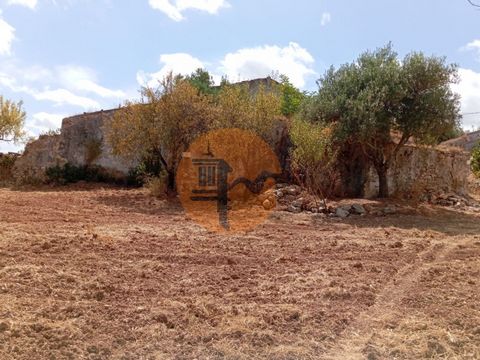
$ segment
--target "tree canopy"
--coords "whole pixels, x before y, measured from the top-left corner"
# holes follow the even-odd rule
[[[172,191],[175,182],[174,175],[182,154],[193,139],[210,128],[215,115],[215,111],[210,98],[200,92],[187,81],[179,78],[174,78],[170,73],[157,89],[147,88],[142,88],[140,101],[134,102],[127,102],[125,106],[115,114],[114,118],[107,126],[107,138],[112,147],[112,153],[127,159],[137,160],[154,155],[159,158],[168,175],[168,186]]]
[[[368,51],[360,55],[356,61],[342,66],[338,69],[330,68],[323,77],[318,80],[319,91],[308,101],[301,114],[309,121],[333,125],[335,138],[339,146],[356,146],[373,165],[379,177],[379,197],[388,197],[387,171],[398,150],[411,139],[420,144],[433,144],[445,134],[458,127],[459,111],[459,97],[451,91],[450,85],[457,81],[457,66],[446,63],[446,59],[433,56],[429,57],[421,53],[409,53],[401,62],[390,44],[372,52]]]
[[[10,100],[4,98],[0,94],[0,141],[10,141],[17,142],[23,139],[25,135],[24,129],[23,131],[26,115],[25,111],[22,108],[22,102],[18,102],[16,103]]]
[[[170,191],[175,188],[175,174],[183,153],[194,139],[210,130],[233,127],[253,131],[268,141],[272,133],[273,123],[281,114],[281,100],[275,93],[266,91],[261,88],[255,95],[251,94],[246,86],[238,86],[225,83],[215,92],[208,91],[212,86],[208,72],[198,71],[188,78],[167,76],[157,89],[141,88],[141,97],[140,101],[128,102],[115,114],[113,119],[107,125],[107,140],[111,145],[113,154],[128,159],[138,161],[147,158],[157,157],[168,175],[167,186]]]

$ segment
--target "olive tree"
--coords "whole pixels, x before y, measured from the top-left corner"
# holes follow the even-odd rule
[[[446,133],[457,127],[460,115],[459,97],[452,92],[450,85],[457,81],[457,66],[446,63],[446,59],[433,56],[429,57],[421,53],[410,53],[401,62],[390,44],[373,52],[368,51],[362,54],[355,62],[343,65],[338,69],[330,68],[318,82],[318,93],[312,98],[303,114],[308,120],[334,125],[337,145],[358,148],[374,167],[379,177],[379,197],[388,197],[387,172],[400,148],[412,138],[416,143],[433,144]]]

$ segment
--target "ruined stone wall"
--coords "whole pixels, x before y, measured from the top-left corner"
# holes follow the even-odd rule
[[[64,119],[62,123],[60,152],[67,162],[77,165],[86,165],[88,158],[89,146],[97,142],[100,146],[101,152],[99,156],[91,164],[101,166],[106,169],[110,170],[119,174],[126,174],[132,164],[128,164],[111,154],[111,148],[108,144],[105,137],[105,124],[113,117],[116,110],[109,110],[79,115]]]
[[[68,162],[77,165],[85,165],[89,157],[89,144],[93,144],[97,143],[100,150],[99,156],[93,159],[90,164],[101,166],[107,170],[114,176],[125,176],[128,172],[129,168],[135,164],[127,164],[120,159],[111,154],[111,149],[106,141],[105,134],[105,124],[114,114],[116,110],[109,110],[83,114],[67,118],[62,121],[61,133],[57,135],[41,135],[39,139],[32,142],[27,145],[23,154],[17,161],[15,165],[15,174],[18,180],[22,180],[22,178],[34,178],[43,179],[45,170],[49,167],[57,165],[62,165]]]
[[[468,191],[468,178],[470,174],[469,163],[469,154],[462,151],[447,151],[439,149],[426,148],[411,146],[404,146],[397,155],[395,160],[388,173],[388,177],[389,191],[391,195],[406,198],[418,198],[424,196],[429,193],[432,194],[452,192],[463,194]],[[364,187],[364,197],[371,198],[377,196],[379,184],[377,175],[375,170],[372,166],[367,172],[366,181]]]
[[[58,164],[62,165],[66,162],[59,152],[61,136],[59,135],[42,135],[36,140],[28,143],[25,148],[24,153],[16,160],[13,173],[17,181],[22,182],[27,182],[31,179],[43,180],[45,171],[49,167]]]

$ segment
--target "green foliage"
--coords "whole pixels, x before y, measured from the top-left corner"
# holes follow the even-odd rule
[[[260,86],[253,95],[246,84],[241,85],[228,85],[223,87],[217,96],[214,111],[216,115],[212,124],[212,128],[237,128],[251,131],[261,137],[268,142],[271,140],[275,126],[275,121],[281,117],[281,99],[275,92],[266,90],[264,86]]]
[[[125,107],[116,113],[112,121],[107,124],[107,139],[115,155],[138,162],[148,158],[157,159],[168,175],[168,190],[175,190],[175,174],[183,152],[187,150],[191,142],[200,135],[214,129],[234,127],[253,131],[268,141],[273,134],[275,122],[281,115],[281,100],[275,92],[265,91],[262,86],[253,96],[247,86],[223,85],[216,94],[205,93],[192,85],[191,80],[174,77],[170,74],[157,89],[143,88],[141,101],[135,102],[128,102]],[[204,71],[197,71],[195,79],[201,84],[212,86]],[[132,181],[142,175],[134,170],[131,174]]]
[[[373,52],[365,52],[353,63],[343,65],[338,69],[330,68],[318,82],[319,92],[306,102],[300,114],[309,121],[333,125],[335,142],[340,146],[354,146],[359,148],[367,159],[373,164],[379,176],[380,182],[379,196],[383,197],[388,196],[387,171],[398,150],[410,139],[414,138],[417,143],[430,144],[437,143],[442,136],[458,127],[459,109],[459,97],[451,91],[450,85],[457,81],[457,67],[446,63],[444,58],[428,57],[420,53],[411,53],[400,62],[390,44]]]
[[[194,72],[190,75],[186,77],[186,80],[200,92],[200,93],[210,95],[215,95],[219,89],[215,85],[212,77],[209,72],[203,69],[199,68]]]
[[[457,138],[465,134],[465,132],[460,125],[459,123],[458,125],[446,131],[438,137],[438,141],[436,142],[440,143],[448,140]]]
[[[473,149],[472,153],[471,162],[471,167],[472,171],[476,177],[480,178],[480,143]]]
[[[127,186],[134,186],[139,187],[146,184],[150,178],[157,177],[164,173],[163,167],[159,159],[154,155],[156,154],[152,154],[145,158],[135,167],[129,170],[127,178]]]
[[[296,166],[306,168],[314,166],[317,164],[322,163],[326,164],[330,162],[334,151],[329,129],[318,124],[299,119],[295,119],[292,124],[291,130],[290,134],[294,145],[294,149],[292,153],[292,160]]]
[[[298,112],[302,103],[307,97],[306,93],[302,92],[298,89],[289,81],[288,77],[284,75],[280,75],[280,87],[282,95],[282,100],[281,111],[284,116],[290,117]]]
[[[21,101],[17,103],[9,100],[5,99],[0,95],[0,141],[12,141],[16,143],[24,138],[25,134],[23,129],[25,122],[26,114],[22,107],[23,103]]]
[[[86,166],[88,165],[79,166],[67,163],[62,166],[58,165],[46,169],[45,174],[47,178],[47,182],[58,185],[63,185],[80,181],[95,182],[113,182],[117,181],[111,176],[100,166]]]

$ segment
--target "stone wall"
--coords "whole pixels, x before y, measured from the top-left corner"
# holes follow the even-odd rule
[[[75,116],[62,120],[60,151],[61,156],[68,162],[77,165],[84,165],[87,161],[89,144],[98,142],[101,149],[101,155],[93,161],[92,164],[101,166],[106,169],[121,174],[126,174],[132,164],[128,164],[111,154],[111,149],[105,138],[105,123],[111,119],[117,110],[113,110],[103,111]]]
[[[56,164],[62,164],[66,162],[61,156],[59,151],[61,136],[59,135],[42,135],[36,140],[28,143],[25,148],[24,152],[21,157],[16,160],[14,170],[14,176],[18,182],[30,182],[29,180],[34,179],[43,180],[45,169]]]
[[[62,122],[60,134],[56,135],[41,135],[39,139],[32,142],[27,145],[23,154],[16,162],[15,167],[15,173],[18,180],[29,178],[37,178],[43,180],[45,169],[57,165],[62,165],[68,162],[77,165],[85,165],[88,158],[89,144],[98,143],[101,152],[99,156],[94,159],[90,164],[101,166],[110,172],[112,175],[121,177],[126,175],[129,169],[133,164],[127,164],[111,154],[111,149],[106,141],[104,128],[105,122],[112,118],[116,110],[117,109],[84,114],[66,118]]]
[[[450,151],[439,149],[417,147],[415,146],[404,146],[397,155],[395,160],[388,173],[388,181],[390,194],[404,198],[417,198],[429,194],[453,192],[463,194],[467,193],[468,189],[468,178],[470,174],[469,161],[470,156],[467,152],[459,151]],[[379,183],[375,169],[372,166],[367,172],[366,179],[364,186],[364,196],[368,198],[372,198],[377,196]]]

